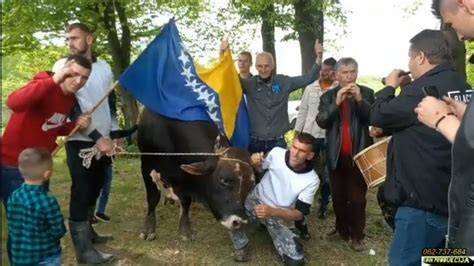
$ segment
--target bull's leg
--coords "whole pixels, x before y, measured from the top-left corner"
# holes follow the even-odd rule
[[[189,211],[192,200],[190,197],[186,196],[182,196],[181,198],[180,196],[181,204],[180,210],[179,225],[179,232],[180,236],[183,241],[188,241],[192,240],[192,234],[190,226],[189,217]]]
[[[142,232],[140,234],[140,238],[150,241],[154,240],[156,237],[156,220],[155,213],[156,207],[159,202],[161,194],[156,185],[153,181],[150,175],[153,169],[151,165],[150,158],[142,158],[141,168],[142,172],[142,178],[143,178],[146,190],[148,207],[147,214]]]

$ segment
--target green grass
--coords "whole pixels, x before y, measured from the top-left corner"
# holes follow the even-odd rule
[[[115,160],[113,186],[107,211],[112,217],[112,221],[108,224],[99,224],[95,229],[102,233],[112,233],[115,239],[106,245],[98,246],[100,250],[120,255],[120,259],[115,265],[157,265],[161,264],[182,265],[234,265],[232,258],[232,245],[225,229],[215,221],[209,212],[200,205],[194,204],[191,210],[191,219],[194,236],[194,241],[186,243],[179,240],[177,230],[179,207],[175,205],[160,205],[157,210],[158,223],[157,230],[157,239],[150,242],[141,240],[138,236],[144,221],[146,209],[145,189],[140,175],[138,158],[121,156]],[[334,228],[334,215],[330,207],[329,218],[323,221],[316,218],[316,206],[310,218],[310,230],[313,238],[305,243],[305,253],[307,265],[387,265],[386,255],[391,233],[389,228],[384,222],[375,199],[375,191],[371,190],[368,195],[367,213],[366,242],[368,249],[376,250],[376,256],[371,256],[368,251],[357,253],[352,251],[346,243],[328,242],[320,238]],[[265,232],[249,229],[251,260],[250,265],[278,265],[279,261],[269,236]],[[63,153],[55,161],[54,174],[51,181],[51,190],[57,197],[65,217],[68,217],[68,206],[70,190],[70,180]],[[63,262],[67,265],[75,265],[75,259],[74,252],[69,233],[62,240],[63,254]],[[2,265],[7,265],[5,249],[6,237],[6,226],[5,216],[2,207]]]

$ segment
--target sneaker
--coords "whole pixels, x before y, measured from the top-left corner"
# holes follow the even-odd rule
[[[94,226],[98,224],[99,223],[98,219],[94,216],[92,218],[91,216],[90,223],[93,227]]]
[[[103,213],[96,213],[95,215],[95,219],[96,218],[101,221],[106,223],[110,222],[110,216],[107,215]]]

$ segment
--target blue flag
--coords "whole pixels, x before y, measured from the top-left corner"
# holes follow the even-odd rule
[[[246,149],[249,142],[249,126],[247,110],[242,100],[238,99],[235,105],[232,120],[227,114],[223,117],[221,102],[229,102],[225,100],[221,101],[222,93],[206,84],[200,77],[189,53],[185,50],[174,21],[171,20],[140,55],[124,72],[119,79],[120,83],[138,100],[145,106],[162,115],[171,118],[184,121],[213,121],[221,132],[229,138],[232,146]],[[226,126],[224,118],[232,121],[232,127]],[[226,105],[226,110],[230,109]]]

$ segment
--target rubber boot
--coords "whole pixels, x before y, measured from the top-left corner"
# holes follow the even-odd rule
[[[108,235],[102,236],[97,233],[92,226],[92,222],[91,222],[94,216],[94,213],[95,207],[91,207],[93,208],[89,208],[88,214],[88,218],[91,232],[92,242],[92,243],[96,244],[100,244],[105,243],[109,240],[113,239],[111,235]]]
[[[90,225],[87,221],[81,222],[73,222],[69,221],[69,229],[75,250],[77,262],[81,264],[101,264],[110,262],[116,258],[111,254],[106,254],[96,250],[93,246],[92,241],[92,233],[90,229]]]
[[[94,229],[90,223],[89,224],[91,233],[91,237],[92,243],[97,244],[105,243],[109,240],[111,240],[113,239],[112,235],[99,235]]]

